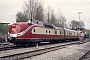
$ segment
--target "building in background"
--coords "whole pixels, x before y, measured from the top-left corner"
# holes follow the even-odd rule
[[[9,25],[11,23],[6,22],[8,23],[0,23],[0,24]]]

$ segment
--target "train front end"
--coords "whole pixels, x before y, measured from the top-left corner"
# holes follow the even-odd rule
[[[8,42],[13,43],[18,43],[18,38],[22,37],[25,33],[26,32],[28,27],[33,24],[25,22],[21,22],[19,23],[15,23],[10,26],[8,34],[8,39],[7,37],[8,41]]]

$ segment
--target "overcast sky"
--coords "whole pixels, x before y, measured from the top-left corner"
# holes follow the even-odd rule
[[[64,15],[67,20],[67,21],[76,20],[78,21],[79,20],[78,13],[78,12],[82,12],[81,16],[81,20],[83,20],[86,26],[86,28],[89,28],[90,30],[90,0],[44,0],[44,5],[46,8],[49,4],[51,7],[52,8],[56,11],[60,10],[60,12]],[[18,11],[22,11],[22,5],[24,0],[0,0],[0,22],[10,22],[11,23],[15,22],[15,16]]]

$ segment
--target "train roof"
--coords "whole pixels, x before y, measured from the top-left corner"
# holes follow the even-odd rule
[[[56,29],[56,28],[53,24],[49,24],[45,23],[43,25],[48,28]]]
[[[49,28],[55,29],[55,26],[51,24],[47,23],[43,23],[42,21],[32,19],[34,20],[30,21],[32,20],[28,20],[29,23],[36,24]]]
[[[57,27],[52,24],[48,23],[44,23],[41,21],[33,19],[34,20],[29,20],[26,22],[30,23],[35,24],[46,27],[46,28],[57,29],[64,29],[68,31],[74,31],[75,32],[77,30],[72,30],[64,28]]]
[[[74,32],[83,32],[79,30],[77,30],[65,29],[65,30],[69,31],[67,30]]]
[[[76,30],[66,29],[65,30],[69,31],[67,30],[71,31],[76,32]]]
[[[32,19],[34,20],[30,20],[26,21],[29,23],[36,24],[43,26],[44,23],[42,21],[36,20]]]

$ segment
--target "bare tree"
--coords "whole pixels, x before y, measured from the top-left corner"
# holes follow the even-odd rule
[[[56,20],[55,16],[54,11],[53,9],[51,15],[50,23],[55,25]]]
[[[35,19],[42,21],[43,21],[44,14],[43,13],[43,8],[41,4],[38,8],[37,6],[35,17]]]
[[[75,20],[72,20],[70,23],[70,25],[71,29],[75,29],[79,27],[79,22]]]
[[[63,27],[61,28],[66,27],[67,23],[66,25],[66,21],[65,16],[64,18],[60,11],[59,9],[57,14],[56,12],[55,14],[54,9],[51,9],[50,4],[47,9],[43,12],[45,12],[44,19],[46,20],[43,20],[47,23],[53,24],[58,27]]]
[[[45,7],[44,12],[44,22],[47,23],[51,23],[50,20],[51,20],[51,16],[52,10],[50,6],[50,4],[47,9]]]
[[[58,8],[58,13],[54,15],[57,15],[55,16],[56,18],[55,24],[56,23],[55,25],[62,28],[67,28],[66,20],[67,21],[66,19],[62,14]]]
[[[48,8],[47,17],[48,23],[50,23],[50,20],[51,16],[50,18],[51,13],[51,9],[50,4]]]
[[[84,22],[81,20],[80,19],[79,24],[80,28],[84,28],[85,26]]]
[[[24,12],[30,20],[33,16],[33,19],[41,20],[42,22],[44,14],[43,13],[43,5],[41,0],[27,0],[29,1],[25,1],[23,6]]]
[[[49,9],[47,14],[48,16],[48,24],[50,20],[50,16]]]
[[[62,28],[65,28],[66,24],[67,26],[66,22],[66,18],[62,16],[61,15],[59,22],[60,20],[59,24],[61,25],[58,25]]]
[[[60,28],[60,23],[61,21],[60,20],[62,15],[60,11],[60,9],[58,9],[57,18],[57,23]]]

